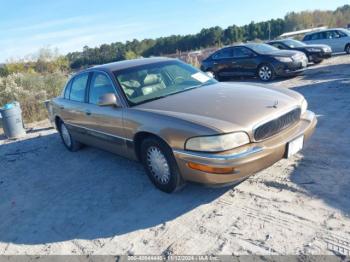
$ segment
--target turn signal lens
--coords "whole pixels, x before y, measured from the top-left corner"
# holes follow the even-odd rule
[[[200,164],[189,162],[188,165],[191,168],[195,170],[204,171],[202,172],[217,174],[227,174],[232,173],[234,172],[234,168],[230,167],[214,167]]]

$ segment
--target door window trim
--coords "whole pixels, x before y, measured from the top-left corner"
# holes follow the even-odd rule
[[[254,55],[255,53],[254,51],[244,46],[237,46],[233,48],[232,47],[233,59],[251,58],[250,57],[252,56],[235,56],[235,50],[238,50],[240,48],[244,50],[244,49],[248,51],[249,52]]]
[[[90,72],[82,72],[77,74],[68,82],[70,82],[69,91],[69,97],[65,99],[68,99],[70,101],[80,103],[86,103],[87,100],[86,99],[87,90],[90,83],[91,76]],[[72,100],[71,98],[71,94],[72,86],[73,84],[76,79],[77,78],[86,74],[88,76],[84,92],[84,101],[80,101]]]
[[[117,91],[117,89],[114,83],[109,75],[105,72],[101,70],[93,70],[89,72],[91,74],[89,84],[88,82],[87,95],[86,100],[88,104],[96,105],[98,104],[91,103],[90,100],[90,92],[92,83],[92,79],[95,73],[96,74],[102,74],[106,76],[112,85],[114,93],[120,101],[120,97]]]

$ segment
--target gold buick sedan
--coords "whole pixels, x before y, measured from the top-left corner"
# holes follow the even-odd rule
[[[195,68],[176,59],[160,58],[148,58],[117,62],[93,67],[78,73],[69,80],[60,96],[51,100],[48,106],[51,121],[55,124],[67,149],[74,152],[84,145],[91,145],[142,162],[149,177],[156,187],[165,192],[173,192],[188,181],[219,185],[237,182],[273,164],[281,159],[290,157],[302,149],[305,142],[314,131],[317,121],[314,113],[307,110],[307,102],[301,94],[287,89],[280,89],[243,84],[221,83]]]

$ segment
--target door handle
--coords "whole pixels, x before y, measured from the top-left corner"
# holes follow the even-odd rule
[[[230,63],[235,64],[237,63],[233,61],[233,62]]]
[[[87,111],[85,111],[86,116],[87,115],[91,115],[91,113],[88,109]]]
[[[212,64],[216,65],[219,63],[215,62]]]

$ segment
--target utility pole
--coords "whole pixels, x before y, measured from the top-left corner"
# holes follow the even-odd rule
[[[268,26],[269,36],[269,40],[271,40],[271,25],[269,21]]]

